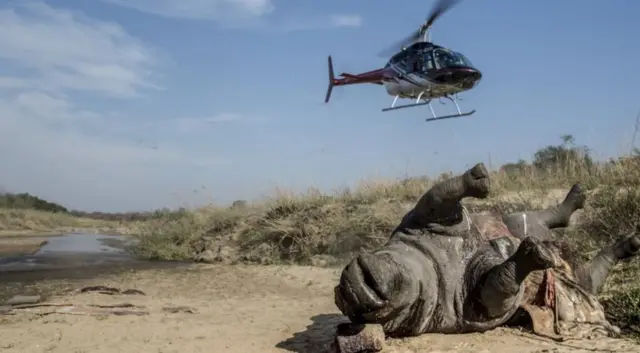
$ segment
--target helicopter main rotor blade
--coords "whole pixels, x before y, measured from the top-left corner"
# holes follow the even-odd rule
[[[410,35],[388,47],[378,54],[381,56],[389,56],[396,52],[401,48],[410,45],[419,39],[424,33],[424,31],[429,29],[440,16],[460,2],[462,0],[439,0],[432,8],[424,23],[417,30],[413,31]]]
[[[433,7],[423,26],[425,28],[430,28],[437,18],[438,18],[443,14],[449,10],[462,0],[439,0]]]
[[[385,57],[391,56],[397,52],[402,48],[407,46],[411,44],[420,38],[421,34],[421,30],[415,30],[413,33],[401,40],[396,42],[388,47],[382,51],[378,53],[378,56]]]

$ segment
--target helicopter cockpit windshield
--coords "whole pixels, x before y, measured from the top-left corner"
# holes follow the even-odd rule
[[[446,49],[442,48],[438,48],[433,51],[434,61],[437,69],[445,68],[460,67],[473,67],[473,64],[465,56],[460,53],[456,52]]]

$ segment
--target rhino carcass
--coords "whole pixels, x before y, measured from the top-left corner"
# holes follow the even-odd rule
[[[533,330],[539,334],[558,335],[565,333],[562,329],[576,323],[597,327],[610,334],[617,330],[606,321],[603,309],[596,298],[611,268],[621,260],[636,255],[640,247],[640,237],[632,235],[604,248],[590,262],[571,266],[563,243],[554,239],[551,229],[567,226],[572,213],[584,206],[585,196],[579,185],[574,185],[563,202],[549,209],[500,215],[492,212],[469,214],[459,201],[466,197],[487,198],[490,188],[490,177],[483,164],[478,164],[461,175],[437,184],[427,191],[394,231],[386,244],[372,254],[360,254],[344,268],[335,292],[335,305],[355,324],[380,324],[388,337],[404,337],[432,333],[451,333],[480,332],[518,321],[525,313],[533,322]]]

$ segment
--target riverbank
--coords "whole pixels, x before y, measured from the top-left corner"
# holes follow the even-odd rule
[[[130,224],[131,230],[141,238],[140,255],[153,259],[186,259],[217,263],[280,263],[313,264],[319,257],[348,258],[355,252],[369,251],[383,244],[406,212],[410,210],[431,185],[452,175],[446,175],[436,179],[420,178],[363,182],[355,188],[344,188],[328,195],[312,188],[307,193],[292,193],[279,190],[275,196],[259,203],[237,207],[222,207],[210,206],[179,213],[168,213],[163,217]],[[634,204],[640,201],[640,158],[635,162],[614,162],[596,167],[578,164],[550,170],[524,169],[513,172],[495,171],[491,177],[491,195],[484,200],[468,199],[463,201],[470,211],[496,210],[504,214],[515,211],[540,209],[560,202],[574,183],[579,182],[589,195],[586,209],[579,212],[581,221],[574,219],[571,240],[581,238],[575,245],[586,246],[581,251],[588,252],[611,240],[612,234],[633,231],[631,225],[640,222],[640,208]],[[620,188],[631,191],[619,197]]]
[[[26,238],[14,236],[10,237],[0,237],[0,257],[11,256],[17,256],[32,255],[39,251],[47,242],[46,237],[40,236],[35,236]]]

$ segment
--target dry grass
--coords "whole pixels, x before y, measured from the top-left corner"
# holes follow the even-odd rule
[[[111,233],[117,232],[119,224],[112,222],[75,217],[67,214],[23,209],[0,209],[0,236],[28,234],[58,234],[62,232],[66,232],[84,229],[91,229]]]
[[[141,240],[138,250],[140,255],[153,259],[187,259],[225,263],[242,262],[266,264],[275,263],[295,263],[321,265],[341,263],[355,252],[368,251],[382,245],[403,216],[436,180],[421,179],[366,182],[353,189],[342,189],[329,196],[314,189],[302,194],[280,192],[262,204],[231,208],[210,207],[179,213],[168,213],[165,217],[136,224],[134,228]],[[472,211],[492,209],[508,212],[527,209],[538,209],[560,201],[573,183],[580,182],[592,195],[578,225],[564,232],[567,240],[582,254],[589,257],[597,247],[612,241],[620,234],[636,229],[640,222],[640,164],[637,159],[627,159],[589,167],[579,163],[567,163],[564,167],[543,170],[528,168],[507,174],[499,171],[493,172],[491,198],[480,201],[467,201]],[[637,282],[638,274],[638,259],[617,268],[603,298],[613,320],[629,332],[640,329],[640,286]]]
[[[437,179],[415,178],[411,179],[364,182],[353,189],[342,189],[330,195],[311,189],[301,194],[278,191],[275,196],[262,204],[226,208],[213,206],[180,213],[168,213],[163,217],[133,224],[132,230],[141,237],[142,242],[139,251],[146,257],[158,259],[194,259],[216,255],[225,256],[246,262],[281,262],[310,263],[315,256],[348,257],[354,252],[375,248],[384,242],[402,217]],[[465,200],[471,210],[498,209],[503,212],[527,209],[537,209],[556,202],[563,197],[573,183],[579,182],[589,190],[601,190],[589,200],[592,207],[585,213],[592,216],[587,224],[589,226],[598,218],[608,217],[614,230],[619,223],[618,215],[603,214],[603,208],[611,211],[611,205],[619,202],[606,197],[616,190],[627,187],[632,188],[640,184],[640,163],[619,161],[589,168],[576,164],[542,171],[531,168],[514,173],[492,172],[492,195],[486,200]],[[594,239],[601,239],[602,235],[593,235]],[[226,254],[217,254],[223,247]],[[630,193],[627,197],[633,198],[636,194]],[[596,232],[603,231],[601,226]]]

